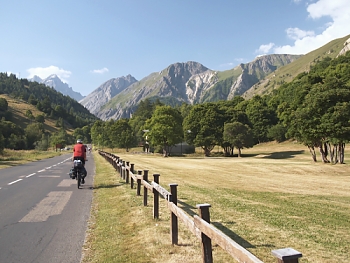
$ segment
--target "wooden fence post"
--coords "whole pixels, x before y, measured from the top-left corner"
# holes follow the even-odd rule
[[[172,244],[178,244],[178,219],[176,215],[172,212],[171,213],[171,236]],[[178,184],[174,183],[169,185],[171,190],[170,202],[173,202],[176,206],[177,204],[177,188]]]
[[[277,258],[277,262],[280,263],[297,263],[299,262],[299,258],[302,257],[302,253],[301,253],[297,251],[292,248],[284,248],[282,249],[272,250],[272,254]]]
[[[203,263],[213,263],[211,239],[203,233],[201,233],[202,249],[202,255]],[[199,216],[205,221],[209,223],[210,223],[210,218],[209,207],[211,207],[211,205],[209,204],[198,204],[197,207],[199,210]]]
[[[126,167],[126,163],[127,162],[123,161],[123,168],[121,176],[123,180],[124,178],[125,180]]]
[[[130,171],[129,170],[126,176],[126,182],[128,185],[129,182],[130,174],[131,173],[129,172],[134,173],[134,164],[130,164]]]
[[[127,181],[128,184],[128,179],[127,179],[129,176],[129,171],[130,163],[128,160],[126,163],[125,178],[122,178]]]
[[[153,210],[153,218],[156,219],[154,218],[159,218],[159,194],[157,190],[153,189],[153,194],[154,196],[153,201],[154,199]],[[159,178],[160,174],[153,174],[154,180],[155,183],[159,184]]]
[[[139,179],[139,176],[137,179],[137,196],[140,196],[141,194],[141,179]],[[142,170],[138,170],[138,176],[140,175],[142,175]]]
[[[144,206],[147,206],[147,203],[148,191],[147,187],[144,185]],[[144,170],[143,180],[147,182],[148,182],[148,170]]]
[[[130,178],[130,185],[131,189],[133,189],[134,183],[134,178],[132,175]],[[133,163],[132,165],[132,170],[133,176],[135,174],[134,167]]]
[[[123,171],[122,167],[122,163],[123,163],[122,159],[119,159],[119,173],[121,178],[122,174],[122,170]]]

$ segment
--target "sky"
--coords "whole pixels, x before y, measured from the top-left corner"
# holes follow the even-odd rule
[[[125,76],[129,74],[139,80],[154,72],[158,72],[177,62],[196,61],[213,70],[222,71],[234,68],[241,63],[251,62],[258,56],[268,54],[305,54],[318,48],[337,38],[345,37],[350,34],[350,0],[188,0],[14,0],[8,1],[2,0],[0,6],[0,72],[14,73],[20,78],[32,78],[35,74],[43,79],[52,74],[56,74],[75,91],[86,96],[110,79]]]

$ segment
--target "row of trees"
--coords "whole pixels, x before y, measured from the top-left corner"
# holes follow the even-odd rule
[[[222,146],[226,156],[232,156],[234,148],[238,149],[238,156],[241,152],[241,149],[251,147],[256,143],[267,141],[273,139],[268,133],[268,129],[276,124],[277,117],[267,104],[265,99],[258,96],[251,100],[245,100],[241,97],[236,97],[230,101],[221,101],[214,103],[207,103],[195,105],[182,104],[180,107],[173,107],[162,104],[158,101],[152,102],[149,100],[142,101],[137,110],[130,119],[112,120],[104,122],[98,121],[92,126],[91,133],[91,138],[93,142],[101,147],[106,146],[113,148],[116,147],[128,149],[135,146],[139,142],[145,142],[146,135],[151,145],[166,155],[171,151],[171,147],[184,141],[196,146],[202,147],[206,156],[209,156],[213,148],[217,145]]]
[[[238,149],[236,154],[240,155],[241,149],[251,147],[258,143],[274,140],[280,142],[287,139],[295,139],[309,147],[313,160],[317,162],[316,151],[318,148],[323,162],[344,163],[344,152],[345,144],[350,140],[350,51],[344,55],[332,60],[328,58],[317,64],[307,73],[303,73],[296,77],[292,82],[284,84],[270,95],[256,96],[249,100],[245,100],[241,97],[234,97],[233,100],[193,105],[183,104],[177,108],[164,105],[158,101],[151,102],[147,99],[141,103],[132,118],[106,122],[98,121],[91,128],[91,138],[95,144],[102,146],[129,148],[148,137],[149,142],[154,146],[160,146],[165,153],[169,151],[173,145],[185,141],[196,146],[203,148],[205,155],[209,155],[215,145],[221,145],[226,156],[232,156],[234,148]]]

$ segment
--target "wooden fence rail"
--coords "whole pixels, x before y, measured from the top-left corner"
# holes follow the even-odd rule
[[[178,245],[178,219],[180,219],[184,224],[201,242],[203,263],[213,263],[212,248],[212,241],[217,244],[233,258],[242,263],[263,263],[262,261],[211,224],[210,223],[210,214],[209,212],[210,204],[197,204],[199,216],[195,215],[191,217],[177,206],[177,184],[170,184],[170,192],[164,188],[159,183],[160,174],[153,174],[153,181],[149,182],[148,176],[149,170],[134,170],[134,164],[123,160],[119,157],[107,152],[99,151],[99,154],[105,158],[116,170],[122,179],[128,184],[130,178],[130,186],[132,190],[136,181],[136,195],[141,197],[141,190],[143,185],[144,206],[148,206],[148,190],[153,193],[153,218],[159,218],[159,198],[160,194],[166,200],[168,209],[171,212],[170,225],[171,240],[173,245]],[[284,248],[273,250],[272,253],[276,258],[278,263],[298,263],[302,254],[292,248]]]

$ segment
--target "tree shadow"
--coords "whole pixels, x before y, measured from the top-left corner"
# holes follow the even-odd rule
[[[286,159],[293,158],[297,155],[304,154],[305,151],[304,150],[301,150],[297,151],[288,151],[276,152],[270,153],[270,154],[263,157],[263,158],[270,159]]]
[[[250,248],[263,247],[274,248],[275,246],[271,244],[254,245],[249,242],[229,229],[221,223],[219,222],[211,222],[211,224],[221,231],[227,236],[229,237],[238,244],[242,247],[246,249]],[[232,221],[227,221],[229,222],[223,222],[227,225],[232,225],[236,223]]]
[[[228,226],[230,226],[236,224],[234,221],[228,221],[223,223],[217,222],[212,222],[210,223],[242,247],[246,249],[251,248],[261,247],[274,248],[275,246],[271,244],[266,244],[254,245],[249,242],[229,229]],[[191,216],[198,215],[197,210],[198,212],[198,208],[181,201],[178,200],[178,204],[180,208],[186,212],[187,214]]]
[[[286,159],[293,158],[297,155],[304,154],[305,152],[304,150],[301,150],[297,151],[287,151],[275,152],[263,153],[265,152],[260,153],[248,154],[243,154],[242,152],[241,156],[242,158],[247,157],[254,157],[268,159]],[[232,157],[237,157],[237,154],[236,154]]]

